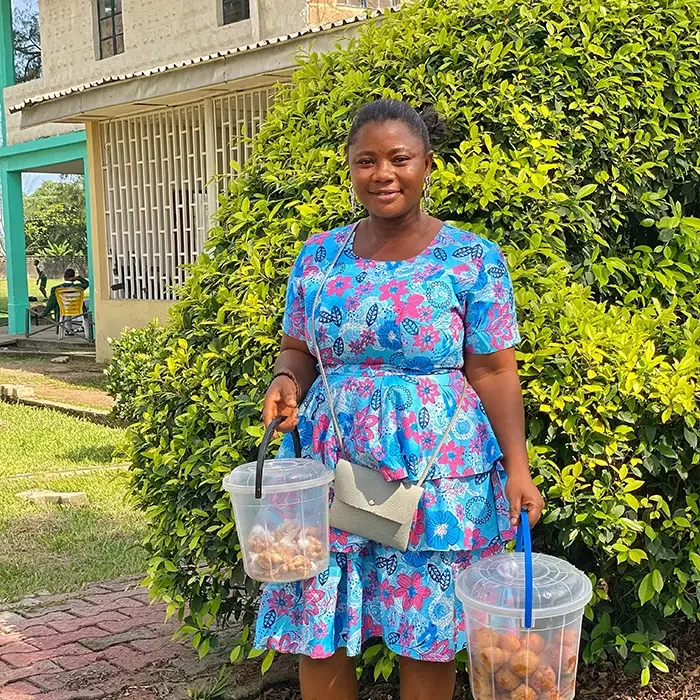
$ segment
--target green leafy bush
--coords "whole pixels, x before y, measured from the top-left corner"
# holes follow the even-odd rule
[[[550,505],[538,545],[589,570],[596,584],[586,658],[622,657],[648,681],[650,666],[663,670],[672,653],[663,645],[663,618],[676,615],[699,619],[700,556],[698,454],[698,274],[700,270],[696,191],[699,183],[700,127],[700,2],[693,0],[576,0],[565,2],[496,0],[423,0],[367,26],[346,49],[308,57],[295,75],[292,90],[277,103],[255,141],[254,153],[224,197],[206,254],[195,265],[170,323],[167,362],[161,362],[139,389],[143,415],[131,431],[134,489],[149,518],[150,585],[183,619],[201,653],[214,643],[210,622],[232,616],[252,622],[257,587],[243,575],[230,505],[220,486],[224,473],[253,457],[261,433],[259,414],[279,340],[286,276],[305,236],[349,220],[348,174],[341,145],[355,108],[374,97],[402,97],[417,105],[433,102],[450,123],[449,135],[438,145],[432,192],[435,214],[500,242],[509,258],[517,291],[524,340],[520,352],[533,465]],[[367,653],[377,675],[391,672],[392,657],[375,647]],[[238,659],[249,647],[248,626],[231,656]]]
[[[139,329],[130,329],[123,332],[119,339],[111,341],[113,356],[105,372],[107,380],[106,389],[115,401],[113,415],[120,420],[129,423],[136,421],[141,415],[139,400],[139,390],[146,385],[148,378],[154,369],[164,347],[167,331],[155,320],[144,327]]]

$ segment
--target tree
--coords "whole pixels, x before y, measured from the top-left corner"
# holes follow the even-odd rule
[[[86,218],[84,180],[83,176],[65,176],[58,182],[46,181],[33,193],[24,197],[25,230],[27,251],[30,255],[60,249],[66,254],[85,255],[87,250]]]
[[[41,77],[42,71],[42,63],[40,39],[40,29],[38,8],[35,0],[24,8],[16,8],[13,17],[13,34],[15,77],[17,83],[26,82]]]

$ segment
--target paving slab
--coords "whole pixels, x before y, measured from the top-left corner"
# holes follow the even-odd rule
[[[189,688],[207,686],[227,661],[232,639],[238,630],[221,630],[221,648],[200,660],[188,639],[175,641],[173,635],[180,625],[176,619],[165,620],[166,605],[159,603],[151,603],[146,589],[140,586],[138,576],[90,584],[80,591],[68,594],[34,595],[0,609],[0,700],[115,700],[127,697],[131,700],[169,699],[185,700]]]

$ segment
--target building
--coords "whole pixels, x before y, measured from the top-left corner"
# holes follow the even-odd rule
[[[0,77],[4,110],[0,168],[7,245],[10,333],[22,333],[27,302],[26,277],[18,279],[25,264],[21,193],[21,171],[51,168],[71,172],[85,172],[89,219],[89,256],[98,361],[109,358],[108,338],[118,336],[125,327],[139,327],[154,318],[164,318],[175,297],[171,287],[185,279],[182,266],[193,262],[201,250],[214,213],[221,181],[211,176],[228,174],[230,161],[244,162],[248,152],[247,137],[254,135],[276,95],[276,86],[290,78],[299,52],[325,52],[354,32],[364,17],[363,7],[380,9],[396,4],[396,0],[301,0],[151,0],[39,0],[43,78],[13,86],[8,20],[11,0],[0,0]]]

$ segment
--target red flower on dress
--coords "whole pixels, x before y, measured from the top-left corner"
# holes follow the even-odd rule
[[[421,328],[414,338],[414,346],[417,346],[421,352],[432,351],[440,338],[439,332],[431,323],[431,325]]]
[[[438,463],[448,465],[451,473],[456,473],[458,468],[463,465],[465,448],[456,444],[453,439],[451,440],[442,447],[440,455],[438,459]]]
[[[395,279],[391,281],[379,286],[380,296],[380,301],[391,300],[394,304],[400,302],[402,296],[406,295],[408,292],[406,280],[396,281]]]
[[[421,538],[425,531],[425,518],[423,508],[418,508],[415,513],[413,522],[409,537],[410,545],[417,546]]]
[[[417,393],[423,404],[434,404],[439,395],[439,391],[436,381],[423,377],[418,380]]]
[[[346,291],[352,288],[353,285],[351,276],[338,276],[331,280],[326,287],[329,296],[338,295],[336,296],[342,297]]]
[[[425,297],[418,294],[411,294],[405,302],[401,304],[397,304],[397,314],[396,318],[398,324],[407,318],[418,319],[420,314],[419,308],[425,301]]]
[[[422,610],[424,601],[431,596],[431,590],[429,587],[422,585],[422,578],[420,573],[416,571],[410,577],[406,574],[400,574],[397,579],[398,585],[394,592],[395,597],[402,600],[402,606],[405,611],[415,608],[417,610]]]

